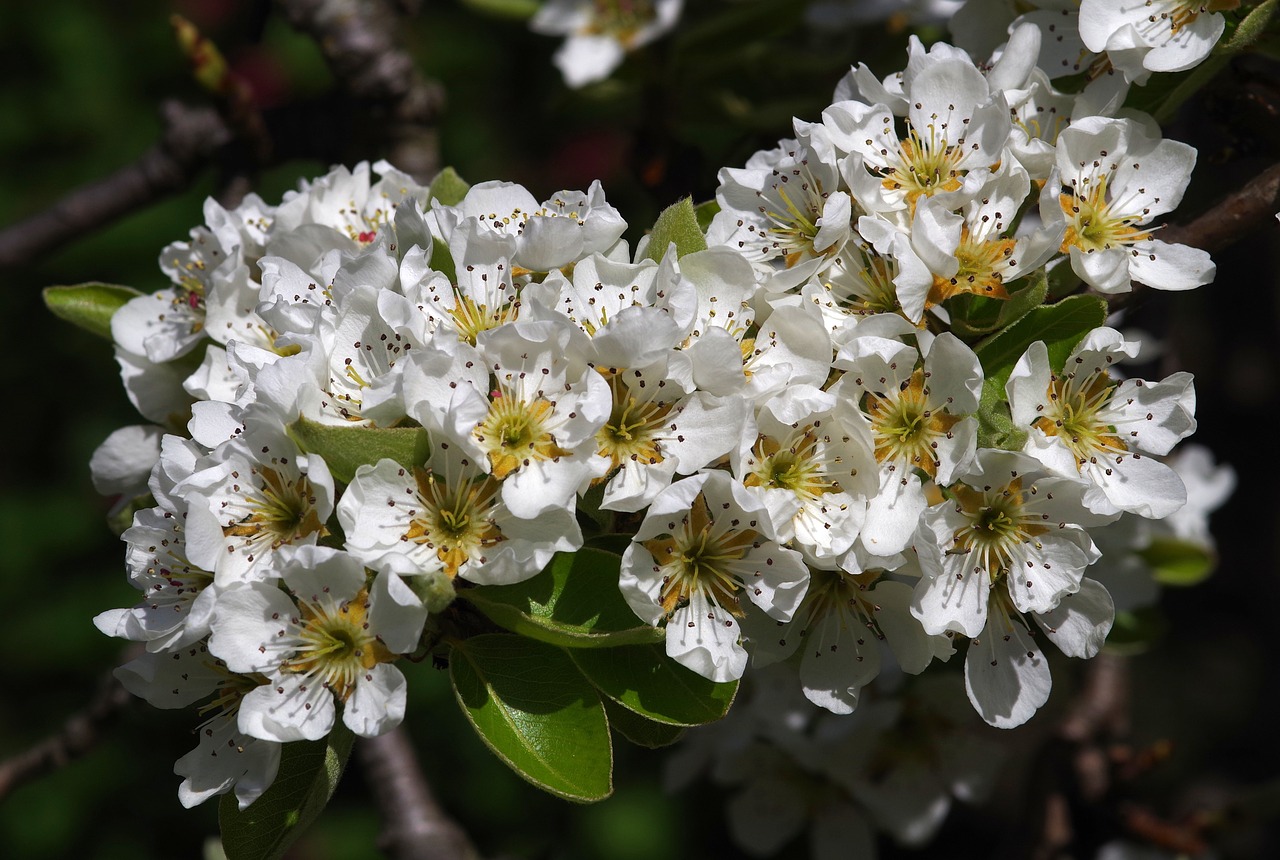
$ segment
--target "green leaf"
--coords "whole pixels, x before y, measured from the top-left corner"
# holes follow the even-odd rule
[[[1153,569],[1155,578],[1162,585],[1180,587],[1196,585],[1208,578],[1216,566],[1216,557],[1208,548],[1192,542],[1173,538],[1158,538],[1137,554]]]
[[[602,699],[611,731],[633,744],[650,749],[655,749],[671,745],[682,738],[687,730],[686,727],[651,721],[607,699]]]
[[[364,464],[374,464],[387,457],[408,468],[423,464],[431,452],[430,442],[427,431],[420,426],[385,428],[362,426],[338,426],[323,424],[303,417],[287,427],[288,435],[306,452],[320,455],[325,461],[335,479],[343,483],[350,483],[358,467]]]
[[[1044,301],[1048,290],[1048,281],[1042,269],[1010,285],[1009,299],[998,299],[968,294],[957,297],[946,303],[952,319],[952,331],[963,340],[970,342],[1012,325]]]
[[[1023,450],[1029,431],[1014,426],[1002,382],[988,378],[984,383],[977,415],[979,424],[978,439],[977,445],[981,448],[997,448],[1018,451]]]
[[[686,197],[666,208],[658,217],[650,234],[646,257],[661,262],[671,243],[675,243],[677,259],[689,253],[707,249],[707,243],[690,197]]]
[[[595,650],[577,649],[569,655],[585,676],[607,697],[629,711],[656,722],[682,726],[700,725],[718,720],[727,713],[737,692],[738,682],[714,683],[670,659],[661,645],[644,645]]]
[[[485,744],[520,776],[544,790],[570,800],[589,802],[603,799],[612,793],[612,749],[606,713],[594,689],[579,673],[565,651],[521,637],[503,634],[483,634],[455,644],[450,657],[450,675],[458,702]]]
[[[459,176],[453,167],[445,167],[432,180],[428,189],[428,202],[436,202],[448,206],[456,206],[464,199],[471,186]]]
[[[518,20],[525,20],[532,17],[539,9],[541,5],[537,0],[464,0],[464,4],[479,12],[490,15]]]
[[[982,365],[987,382],[994,382],[1002,389],[1016,363],[1030,344],[1036,341],[1044,341],[1048,350],[1051,366],[1059,371],[1071,351],[1090,331],[1104,324],[1107,314],[1106,301],[1093,296],[1079,295],[1069,297],[1055,304],[1034,308],[1014,324],[980,342],[974,349]]]
[[[233,793],[224,795],[219,806],[219,822],[223,846],[228,860],[277,860],[324,808],[335,790],[352,747],[354,736],[339,719],[327,739],[286,744],[283,749],[278,774],[269,789],[243,811],[239,810]]]
[[[105,339],[111,340],[110,321],[116,310],[132,299],[141,295],[140,291],[130,287],[93,282],[76,285],[47,287],[42,291],[46,307],[57,317]]]
[[[704,236],[710,225],[712,220],[720,211],[720,207],[717,201],[713,199],[705,201],[694,206],[694,211],[696,220],[699,227]]]
[[[571,648],[595,648],[658,642],[665,640],[665,631],[642,623],[626,603],[618,588],[620,559],[618,555],[594,548],[583,548],[575,553],[558,553],[543,571],[531,579],[511,585],[495,586],[478,586],[459,591],[459,598],[468,601],[492,621],[509,630],[546,643]]]

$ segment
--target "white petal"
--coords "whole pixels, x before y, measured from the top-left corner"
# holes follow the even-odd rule
[[[1083,579],[1078,592],[1064,597],[1054,610],[1036,615],[1035,619],[1047,635],[1064,654],[1071,657],[1090,658],[1096,655],[1101,648],[1114,622],[1115,611],[1110,593],[1101,583],[1091,579]]]
[[[965,686],[971,703],[986,722],[998,728],[1013,728],[1026,722],[1049,698],[1051,678],[1047,661],[1027,631],[1018,622],[1001,615],[993,618],[979,638],[970,643],[965,665]]]

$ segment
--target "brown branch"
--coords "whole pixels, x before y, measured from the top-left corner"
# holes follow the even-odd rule
[[[340,88],[370,111],[369,121],[377,125],[381,138],[390,144],[386,155],[393,165],[425,183],[439,171],[439,144],[435,124],[444,105],[443,88],[421,75],[412,56],[402,47],[399,37],[403,31],[397,16],[384,0],[277,0],[289,23],[316,40]]]
[[[119,713],[133,698],[113,675],[108,675],[96,696],[84,710],[71,716],[60,731],[22,752],[0,763],[0,799],[4,798],[14,789],[62,767],[92,750],[102,738],[104,730],[113,722]]]
[[[391,860],[476,860],[479,854],[459,825],[446,815],[435,799],[418,764],[412,744],[403,727],[398,727],[387,734],[358,741],[357,753],[383,818],[383,830],[379,838],[379,847]]]
[[[162,139],[133,163],[104,178],[73,191],[46,210],[0,231],[0,270],[22,264],[83,234],[147,206],[164,197],[186,188],[217,149],[231,140],[231,133],[217,111],[211,108],[193,108],[170,100],[161,106],[165,124]]]
[[[1189,245],[1211,253],[1224,250],[1252,233],[1264,224],[1274,224],[1275,214],[1280,211],[1280,162],[1259,174],[1244,186],[1228,196],[1187,224],[1167,226],[1155,234],[1155,238],[1169,243]],[[1111,310],[1117,310],[1133,306],[1151,290],[1147,286],[1135,283],[1131,292],[1107,297]]]

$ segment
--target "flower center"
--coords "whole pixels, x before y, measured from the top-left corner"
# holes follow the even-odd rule
[[[654,465],[664,460],[657,434],[667,422],[673,406],[661,400],[638,400],[634,395],[634,391],[624,382],[619,374],[606,374],[612,394],[612,408],[609,420],[596,434],[598,452],[611,459],[611,471],[629,460]]]
[[[965,293],[1006,300],[1009,296],[1003,284],[1003,270],[1009,268],[1017,241],[1009,238],[984,241],[973,238],[968,228],[963,227],[960,242],[954,254],[959,264],[958,272],[949,279],[935,276],[934,284],[929,297],[931,304],[938,304],[953,296]]]
[[[964,514],[967,521],[955,534],[949,554],[975,554],[975,567],[985,568],[993,583],[1011,569],[1022,545],[1049,530],[1042,522],[1039,515],[1027,510],[1021,479],[1017,477],[1006,486],[977,490],[958,483],[951,491],[957,503],[956,511]]]
[[[540,396],[527,402],[519,399],[513,391],[499,389],[491,399],[489,411],[485,419],[474,431],[474,436],[488,455],[492,473],[499,480],[535,460],[547,460],[573,454],[557,445],[552,434],[555,405]]]
[[[888,190],[903,191],[912,213],[919,198],[930,196],[941,191],[955,191],[961,187],[961,180],[966,171],[958,167],[965,155],[962,145],[950,145],[934,126],[930,124],[928,138],[922,137],[912,125],[909,129],[907,138],[899,141],[896,162],[879,170],[884,177],[882,185]]]
[[[642,542],[659,566],[663,577],[660,595],[661,605],[668,616],[688,602],[692,594],[700,591],[720,606],[735,615],[742,616],[737,593],[739,585],[734,575],[734,566],[760,538],[760,534],[749,528],[734,532],[729,524],[719,525],[712,518],[705,497],[700,493],[694,501],[691,510],[674,529],[675,533]]]
[[[1069,220],[1060,251],[1068,254],[1071,247],[1078,247],[1087,252],[1109,249],[1118,245],[1127,245],[1149,238],[1151,232],[1137,229],[1134,225],[1145,218],[1145,214],[1122,215],[1111,210],[1116,201],[1107,201],[1110,174],[1099,174],[1091,181],[1085,180],[1082,197],[1079,189],[1069,194],[1060,195],[1060,205]]]
[[[823,212],[827,196],[820,183],[811,173],[806,162],[801,161],[797,168],[783,171],[775,170],[778,179],[772,186],[773,195],[761,195],[762,204],[758,209],[771,224],[767,231],[773,239],[772,247],[782,252],[787,268],[791,267],[806,257],[815,254],[814,242],[819,231],[818,222]]]
[[[908,382],[904,383],[898,391],[883,395],[868,392],[866,409],[871,420],[875,455],[878,462],[908,463],[911,467],[920,468],[930,477],[936,476],[939,461],[935,453],[938,438],[949,438],[951,430],[960,419],[949,414],[929,409],[923,370],[917,369]]]
[[[824,494],[841,491],[838,482],[829,480],[823,459],[823,441],[815,424],[798,429],[784,442],[760,434],[754,449],[756,464],[744,481],[745,485],[788,490],[807,501],[815,499]]]
[[[313,676],[332,690],[339,700],[346,702],[361,675],[381,662],[391,662],[396,658],[368,629],[368,592],[362,589],[352,600],[333,606],[303,601],[301,605],[302,623],[295,655],[282,663],[282,671]]]
[[[415,475],[419,500],[422,506],[421,513],[413,519],[401,539],[434,548],[446,574],[451,578],[456,576],[461,566],[469,562],[485,563],[484,551],[506,539],[500,529],[493,521],[493,513],[500,499],[500,483],[489,476],[450,487],[430,470],[416,468]]]
[[[1052,376],[1048,391],[1049,402],[1043,414],[1034,421],[1034,426],[1047,435],[1058,437],[1075,456],[1078,468],[1097,460],[1098,456],[1125,455],[1128,447],[1111,425],[1107,424],[1100,414],[1108,404],[1115,387],[1105,372],[1100,370],[1079,380],[1073,375]]]
[[[474,346],[480,333],[496,328],[518,317],[520,304],[516,299],[495,305],[493,309],[464,294],[454,286],[454,305],[448,312],[460,339]]]
[[[308,479],[301,475],[291,480],[270,467],[258,466],[253,471],[262,478],[262,486],[255,492],[251,492],[244,500],[249,513],[235,523],[223,527],[223,536],[245,538],[244,547],[268,547],[273,550],[313,534],[323,537],[328,533],[315,508],[315,497]]]
[[[639,30],[657,18],[653,0],[592,0],[592,20],[586,29],[586,35],[603,35],[612,36],[629,49]]]

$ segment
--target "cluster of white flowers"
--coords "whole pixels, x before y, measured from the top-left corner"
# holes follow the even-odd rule
[[[152,497],[123,536],[138,605],[97,616],[103,632],[146,643],[146,653],[119,670],[128,688],[162,708],[203,702],[199,748],[177,763],[186,805],[233,789],[243,808],[272,782],[283,742],[324,737],[340,718],[356,735],[378,735],[403,719],[406,681],[395,661],[419,649],[425,623],[458,588],[521,582],[585,542],[578,510],[587,496],[628,537],[618,589],[641,621],[664,628],[668,655],[714,682],[741,679],[749,663],[794,665],[804,697],[843,715],[887,663],[915,675],[967,643],[964,684],[975,711],[995,727],[1021,725],[1049,698],[1050,677],[1040,635],[1073,658],[1096,655],[1114,621],[1107,583],[1085,575],[1101,554],[1090,530],[1122,519],[1171,517],[1187,499],[1181,479],[1162,458],[1195,429],[1193,387],[1185,372],[1153,383],[1120,375],[1139,344],[1104,326],[1052,359],[1053,343],[1033,342],[994,391],[973,348],[950,327],[956,299],[1014,300],[1045,267],[1061,266],[1098,293],[1197,287],[1214,276],[1207,254],[1153,238],[1158,218],[1178,205],[1195,160],[1194,149],[1162,138],[1150,119],[1116,112],[1120,99],[1058,93],[1040,66],[1042,30],[1025,21],[987,63],[950,46],[912,44],[906,70],[879,81],[863,66],[851,72],[818,122],[795,121],[795,136],[721,173],[715,212],[699,250],[628,245],[625,222],[598,185],[540,200],[513,183],[481,182],[449,205],[385,163],[337,169],[271,205],[252,195],[232,211],[209,201],[205,223],[160,256],[172,286],[128,302],[111,320],[117,356],[128,395],[153,426],[121,429],[95,454],[94,471],[104,491]],[[425,433],[419,456],[335,463],[300,441],[299,426],[314,434],[363,428]],[[980,414],[991,397],[1004,408],[1019,450],[981,446]]]

